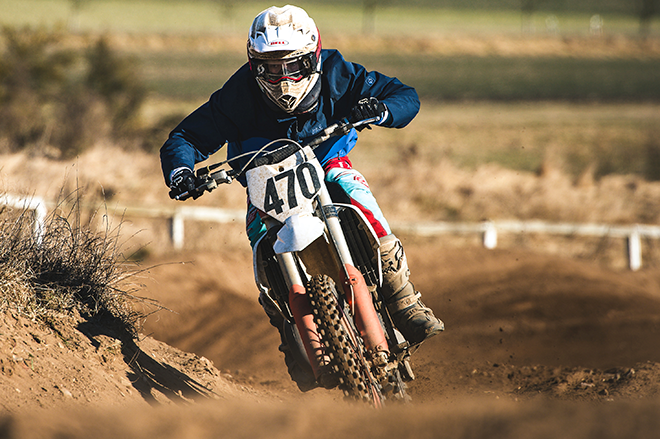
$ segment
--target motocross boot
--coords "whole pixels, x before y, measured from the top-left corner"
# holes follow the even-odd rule
[[[288,372],[291,378],[302,392],[306,392],[319,386],[305,353],[303,345],[295,325],[287,321],[282,314],[273,300],[267,293],[261,293],[259,297],[259,302],[264,309],[269,319],[270,324],[278,329],[280,335],[281,343],[278,349],[283,353]],[[325,387],[331,384],[328,383],[324,382],[320,384]],[[324,377],[324,381],[328,379]]]
[[[409,280],[410,274],[406,256],[401,243],[394,235],[390,235],[380,238],[381,248],[381,257],[383,269],[383,285],[381,291],[388,309],[396,327],[409,342],[413,344],[419,343],[439,333],[444,330],[444,323],[433,315],[433,311],[422,303],[420,293],[415,291],[413,284]]]

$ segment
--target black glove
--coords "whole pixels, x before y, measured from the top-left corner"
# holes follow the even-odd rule
[[[182,169],[178,170],[172,175],[171,179],[170,188],[171,190],[169,194],[171,198],[173,198],[186,192],[193,194],[196,187],[196,178],[194,174],[191,170],[187,168]],[[193,198],[199,198],[197,197],[193,196]]]
[[[352,108],[349,120],[352,123],[379,116],[383,118],[387,110],[387,107],[375,97],[361,99],[356,106]]]

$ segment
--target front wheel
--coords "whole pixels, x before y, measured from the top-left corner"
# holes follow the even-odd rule
[[[378,408],[382,405],[382,387],[374,377],[367,359],[365,355],[366,351],[362,340],[339,303],[334,281],[326,275],[317,275],[312,278],[308,285],[308,292],[312,309],[318,329],[326,349],[326,353],[329,358],[332,371],[338,375],[340,383],[339,387],[348,398],[371,403]]]

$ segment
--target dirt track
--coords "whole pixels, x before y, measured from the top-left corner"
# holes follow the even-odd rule
[[[601,431],[600,437],[623,437],[609,423],[628,430],[616,413],[649,423],[648,415],[657,408],[660,373],[660,289],[657,272],[650,270],[638,273],[608,271],[589,263],[509,250],[443,249],[441,242],[422,244],[409,241],[407,246],[416,285],[424,294],[423,299],[445,320],[448,331],[423,345],[413,360],[418,379],[409,386],[415,404],[403,412],[413,417],[403,421],[405,436],[437,437],[443,429],[449,437],[492,435],[506,437],[543,437],[567,431]],[[277,345],[279,340],[253,296],[251,272],[239,267],[250,262],[246,259],[224,260],[216,255],[197,255],[195,264],[157,268],[148,289],[181,315],[161,315],[161,321],[149,323],[156,337],[187,351],[192,351],[212,359],[217,367],[233,375],[235,379],[272,393],[318,409],[327,398],[335,405],[338,399],[318,390],[301,396],[288,379]],[[378,425],[393,415],[375,416],[364,432],[380,432]],[[207,273],[232,273],[229,279],[221,275],[209,277]],[[388,420],[387,429],[395,428],[396,421]],[[639,430],[641,436],[655,432]]]
[[[151,399],[152,409],[140,402],[139,391],[134,399],[94,399],[88,404],[64,405],[77,414],[63,416],[50,404],[36,423],[29,410],[11,409],[14,415],[3,422],[8,437],[80,437],[336,437],[339,433],[372,437],[656,437],[660,422],[656,415],[660,405],[660,290],[658,270],[649,269],[638,273],[609,271],[588,263],[512,250],[458,249],[443,248],[440,242],[423,244],[405,240],[415,282],[426,302],[446,321],[447,331],[424,344],[413,359],[417,378],[410,387],[413,405],[388,407],[382,413],[343,402],[339,393],[317,390],[302,395],[289,380],[278,347],[278,337],[255,300],[248,253],[227,258],[217,254],[174,254],[149,263],[164,263],[149,270],[145,295],[157,299],[177,313],[161,312],[149,318],[144,331],[156,339],[212,360],[217,368],[216,379],[225,382],[212,399],[198,392],[191,398],[175,373],[161,389],[175,389],[170,396]],[[159,366],[153,378],[176,369],[190,378],[205,360],[179,354],[176,363],[166,346],[145,340],[142,348]],[[116,374],[122,374],[117,359],[112,364]],[[178,401],[196,400],[196,404],[170,404]]]
[[[561,368],[584,368],[601,370],[635,368],[639,363],[660,361],[660,289],[656,273],[651,270],[638,273],[608,271],[588,263],[511,250],[459,249],[443,250],[440,244],[410,244],[407,248],[413,269],[413,279],[423,298],[447,324],[447,331],[423,345],[414,358],[419,379],[412,384],[411,391],[417,401],[451,398],[466,391],[465,383],[476,391],[509,394],[521,385],[528,387],[543,379],[541,372],[520,381],[506,376],[521,374],[525,367],[540,367],[546,373]],[[270,327],[255,298],[249,295],[254,291],[248,257],[231,261],[205,254],[193,264],[155,268],[148,287],[149,293],[180,314],[160,314],[160,321],[149,321],[146,329],[156,337],[184,350],[207,356],[219,368],[248,374],[287,388],[286,372],[276,348],[278,341],[276,331]],[[232,280],[225,282],[222,275],[213,277],[208,274],[225,272],[229,266]],[[569,398],[581,398],[578,392]]]

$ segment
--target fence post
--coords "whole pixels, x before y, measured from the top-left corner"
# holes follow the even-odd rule
[[[41,198],[33,200],[38,203],[34,207],[34,231],[35,241],[38,246],[42,244],[45,231],[45,222],[47,214],[47,210],[42,199]]]
[[[182,249],[184,244],[184,222],[183,215],[179,212],[175,212],[171,219],[171,237],[173,245],[175,249]]]
[[[13,196],[8,194],[0,195],[0,204],[8,205],[18,209],[31,210],[33,211],[34,222],[33,227],[33,234],[36,245],[41,245],[45,231],[45,221],[47,214],[47,209],[45,206],[45,201],[39,197],[31,197]]]
[[[629,266],[630,270],[635,271],[640,270],[642,263],[642,259],[641,242],[640,233],[636,227],[631,233],[628,238],[628,246]]]
[[[483,243],[484,247],[488,249],[492,249],[496,248],[497,244],[497,230],[493,222],[488,221],[484,223]]]
[[[660,227],[647,225],[617,226],[598,224],[550,224],[540,221],[523,222],[513,221],[496,223],[490,220],[478,223],[416,223],[399,225],[402,229],[425,236],[446,233],[483,233],[483,246],[488,249],[495,249],[498,244],[498,229],[504,232],[523,233],[523,232],[589,236],[608,236],[627,239],[628,262],[630,271],[636,271],[642,268],[642,236],[651,239],[660,239]],[[236,221],[243,218],[243,212],[205,207],[197,207],[193,209],[180,208],[175,211],[159,209],[133,208],[128,211],[134,216],[139,216],[164,218],[170,217],[170,238],[175,249],[182,249],[184,245],[184,219],[207,221],[226,222]],[[0,205],[5,204],[15,207],[34,211],[33,235],[37,245],[41,245],[46,230],[47,204],[42,198],[15,196],[7,194],[0,194]]]

